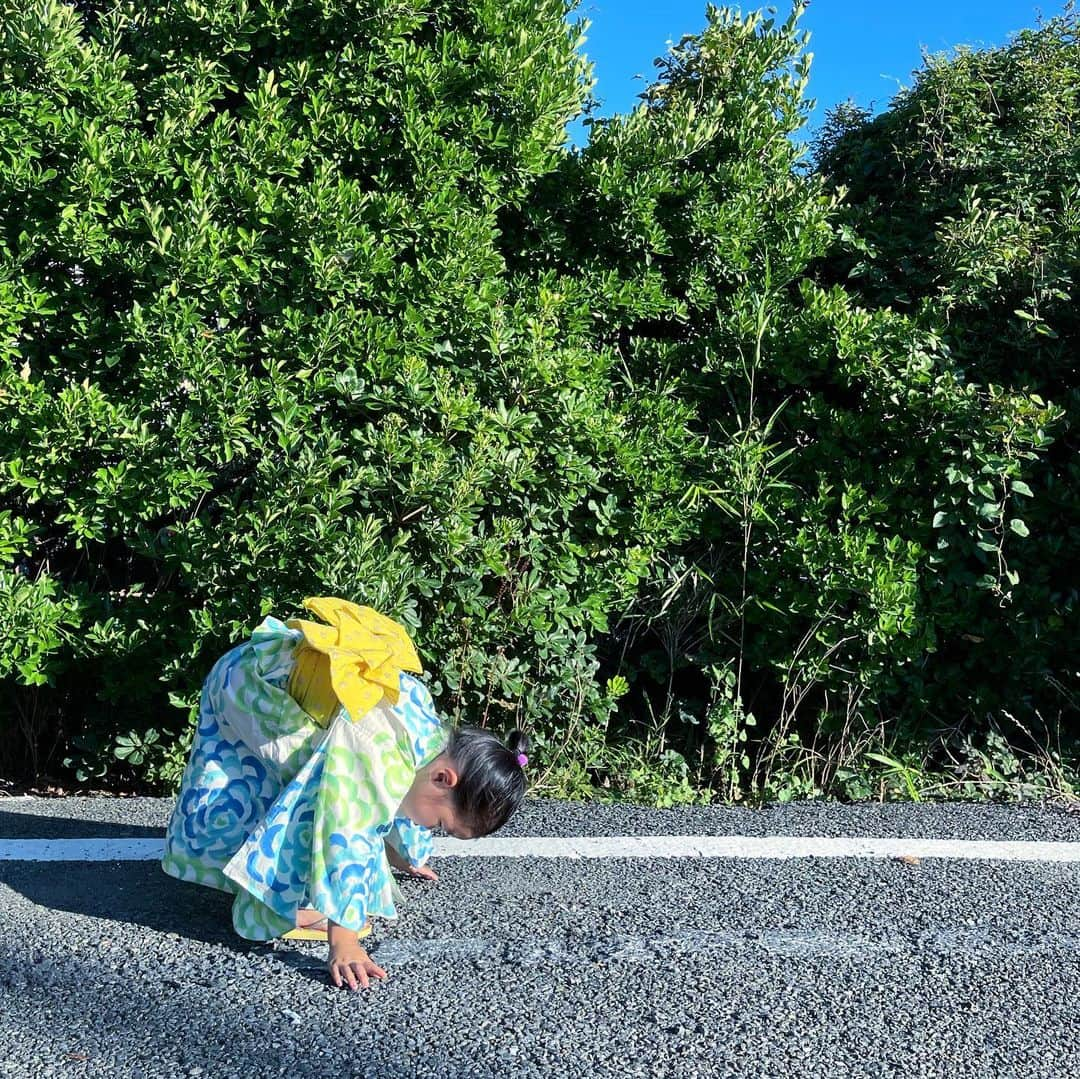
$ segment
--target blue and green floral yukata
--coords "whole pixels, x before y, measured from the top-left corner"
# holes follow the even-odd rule
[[[353,718],[341,704],[323,728],[287,692],[304,632],[268,616],[247,640],[217,661],[202,688],[198,726],[179,796],[167,832],[162,868],[173,877],[234,893],[233,924],[240,936],[253,940],[273,939],[294,928],[297,908],[313,908],[340,925],[359,932],[370,917],[395,918],[397,892],[383,845],[390,842],[413,866],[423,865],[433,851],[431,831],[396,813],[418,770],[444,750],[448,736],[425,685],[403,670],[397,673],[398,693],[388,693],[364,714]]]

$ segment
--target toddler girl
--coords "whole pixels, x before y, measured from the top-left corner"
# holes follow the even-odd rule
[[[449,730],[439,721],[428,689],[409,673],[422,670],[410,640],[400,625],[372,610],[335,598],[308,598],[303,605],[329,624],[266,617],[248,640],[219,658],[203,685],[198,726],[179,796],[167,830],[163,867],[171,876],[233,892],[232,922],[240,936],[257,941],[292,935],[327,936],[331,981],[354,989],[386,974],[358,943],[372,916],[395,919],[398,894],[389,866],[429,879],[438,879],[428,866],[434,827],[461,838],[481,837],[501,827],[521,803],[525,788],[524,735],[515,731],[506,746],[486,730]]]

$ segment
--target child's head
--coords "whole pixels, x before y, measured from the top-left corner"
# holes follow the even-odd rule
[[[526,786],[524,766],[527,761],[528,738],[523,732],[514,730],[504,743],[489,731],[472,728],[458,728],[453,731],[445,752],[458,771],[458,782],[452,789],[453,802],[459,818],[466,822],[475,837],[490,834],[502,827],[519,807],[524,797]]]
[[[411,790],[402,803],[401,812],[426,827],[440,827],[452,834],[472,838],[487,835],[501,828],[521,804],[526,786],[524,769],[528,737],[519,731],[511,732],[505,743],[489,731],[472,728],[457,728],[452,733],[443,753],[419,772]]]

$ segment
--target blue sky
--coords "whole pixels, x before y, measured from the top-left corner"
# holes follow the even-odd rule
[[[851,97],[860,105],[879,111],[886,107],[900,85],[910,85],[912,71],[921,65],[921,48],[937,53],[964,44],[980,47],[1005,44],[1013,32],[1036,25],[1039,10],[1048,18],[1062,10],[1054,0],[1042,6],[1021,0],[894,0],[890,4],[868,0],[813,0],[800,25],[811,32],[809,50],[815,54],[808,94],[819,102],[811,126],[822,121],[827,107]],[[578,13],[592,22],[583,52],[594,62],[595,94],[602,102],[599,116],[629,111],[637,104],[636,97],[654,77],[653,59],[665,52],[669,40],[676,42],[685,34],[699,32],[705,24],[705,0],[583,0]],[[579,144],[586,140],[585,130],[578,124],[571,126],[572,141]],[[781,18],[791,10],[789,1],[776,4]],[[747,12],[767,4],[745,3],[738,6]]]

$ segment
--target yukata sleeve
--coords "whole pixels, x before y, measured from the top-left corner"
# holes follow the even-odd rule
[[[224,870],[240,890],[252,897],[263,916],[272,911],[273,917],[247,918],[251,926],[236,925],[242,936],[260,940],[277,935],[290,924],[298,906],[310,906],[344,927],[360,932],[370,917],[396,918],[395,888],[384,846],[399,805],[416,775],[411,756],[403,753],[382,706],[377,706],[358,725],[340,713],[297,777],[280,795],[262,822]]]
[[[335,722],[327,750],[314,812],[310,883],[310,905],[344,927],[360,931],[369,917],[396,918],[395,888],[384,846],[399,807],[416,774],[411,756],[403,752],[391,723],[383,722],[382,708],[375,708],[357,724],[343,717]]]
[[[399,816],[394,819],[386,841],[414,867],[422,866],[431,858],[434,848],[433,834],[431,830],[404,816]]]

